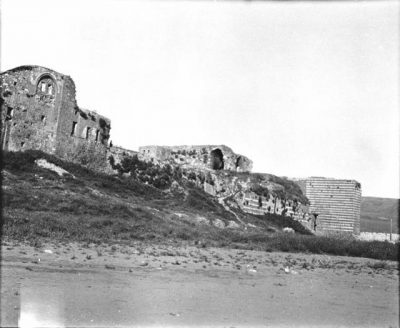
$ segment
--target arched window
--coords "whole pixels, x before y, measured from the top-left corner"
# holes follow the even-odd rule
[[[41,77],[37,84],[37,93],[47,95],[53,96],[55,95],[55,91],[56,89],[54,80],[49,76],[47,75]]]

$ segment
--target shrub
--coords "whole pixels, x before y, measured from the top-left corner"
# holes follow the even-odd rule
[[[272,175],[270,175],[268,181],[273,182],[283,186],[283,190],[278,190],[273,192],[273,195],[281,199],[289,199],[295,201],[299,201],[304,204],[309,204],[309,200],[307,198],[303,193],[300,188],[299,185],[292,181],[287,179],[288,178],[283,178]]]
[[[193,180],[196,181],[197,177],[196,178],[196,173],[195,173],[191,171],[192,172],[189,172],[187,177],[189,180]]]
[[[275,226],[277,226],[281,228],[288,227],[292,228],[294,230],[298,233],[306,235],[312,235],[312,233],[307,229],[299,222],[290,217],[280,215],[271,213],[268,213],[263,216],[257,216],[259,217],[266,222]]]
[[[258,184],[255,184],[251,186],[250,190],[259,196],[263,196],[268,199],[269,197],[269,192],[268,188],[262,186]]]
[[[183,176],[181,168],[179,166],[175,166],[172,170],[172,176],[175,181],[179,181],[178,182],[182,180],[182,174]]]
[[[120,164],[116,164],[114,159],[111,155],[109,158],[110,163],[113,169],[118,171],[119,174],[129,173],[132,178],[144,183],[147,183],[159,189],[165,189],[170,187],[172,182],[174,178],[179,181],[182,177],[181,172],[175,169],[173,170],[170,164],[162,166],[154,164],[155,163],[140,160],[137,155],[128,157],[124,157]]]
[[[35,160],[39,158],[36,152],[29,151],[25,152],[3,152],[3,168],[13,171],[30,171],[34,169],[34,165]]]

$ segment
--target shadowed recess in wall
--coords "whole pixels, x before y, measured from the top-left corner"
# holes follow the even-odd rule
[[[210,154],[211,157],[210,162],[211,169],[216,170],[220,170],[224,169],[223,153],[222,152],[219,148],[212,150]]]

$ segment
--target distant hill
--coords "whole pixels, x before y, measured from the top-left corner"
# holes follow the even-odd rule
[[[382,217],[392,219],[393,227],[393,233],[399,233],[399,199],[389,198],[367,197],[362,197],[361,206],[361,232],[390,232],[390,220],[386,221],[378,218]]]

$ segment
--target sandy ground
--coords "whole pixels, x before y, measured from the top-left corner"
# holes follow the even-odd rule
[[[129,246],[112,245],[46,244],[38,249],[19,243],[3,242],[1,269],[1,326],[42,327],[73,327],[158,326],[284,327],[399,327],[399,274],[396,262],[382,262],[369,259],[315,255],[234,250],[185,246],[133,244]]]

